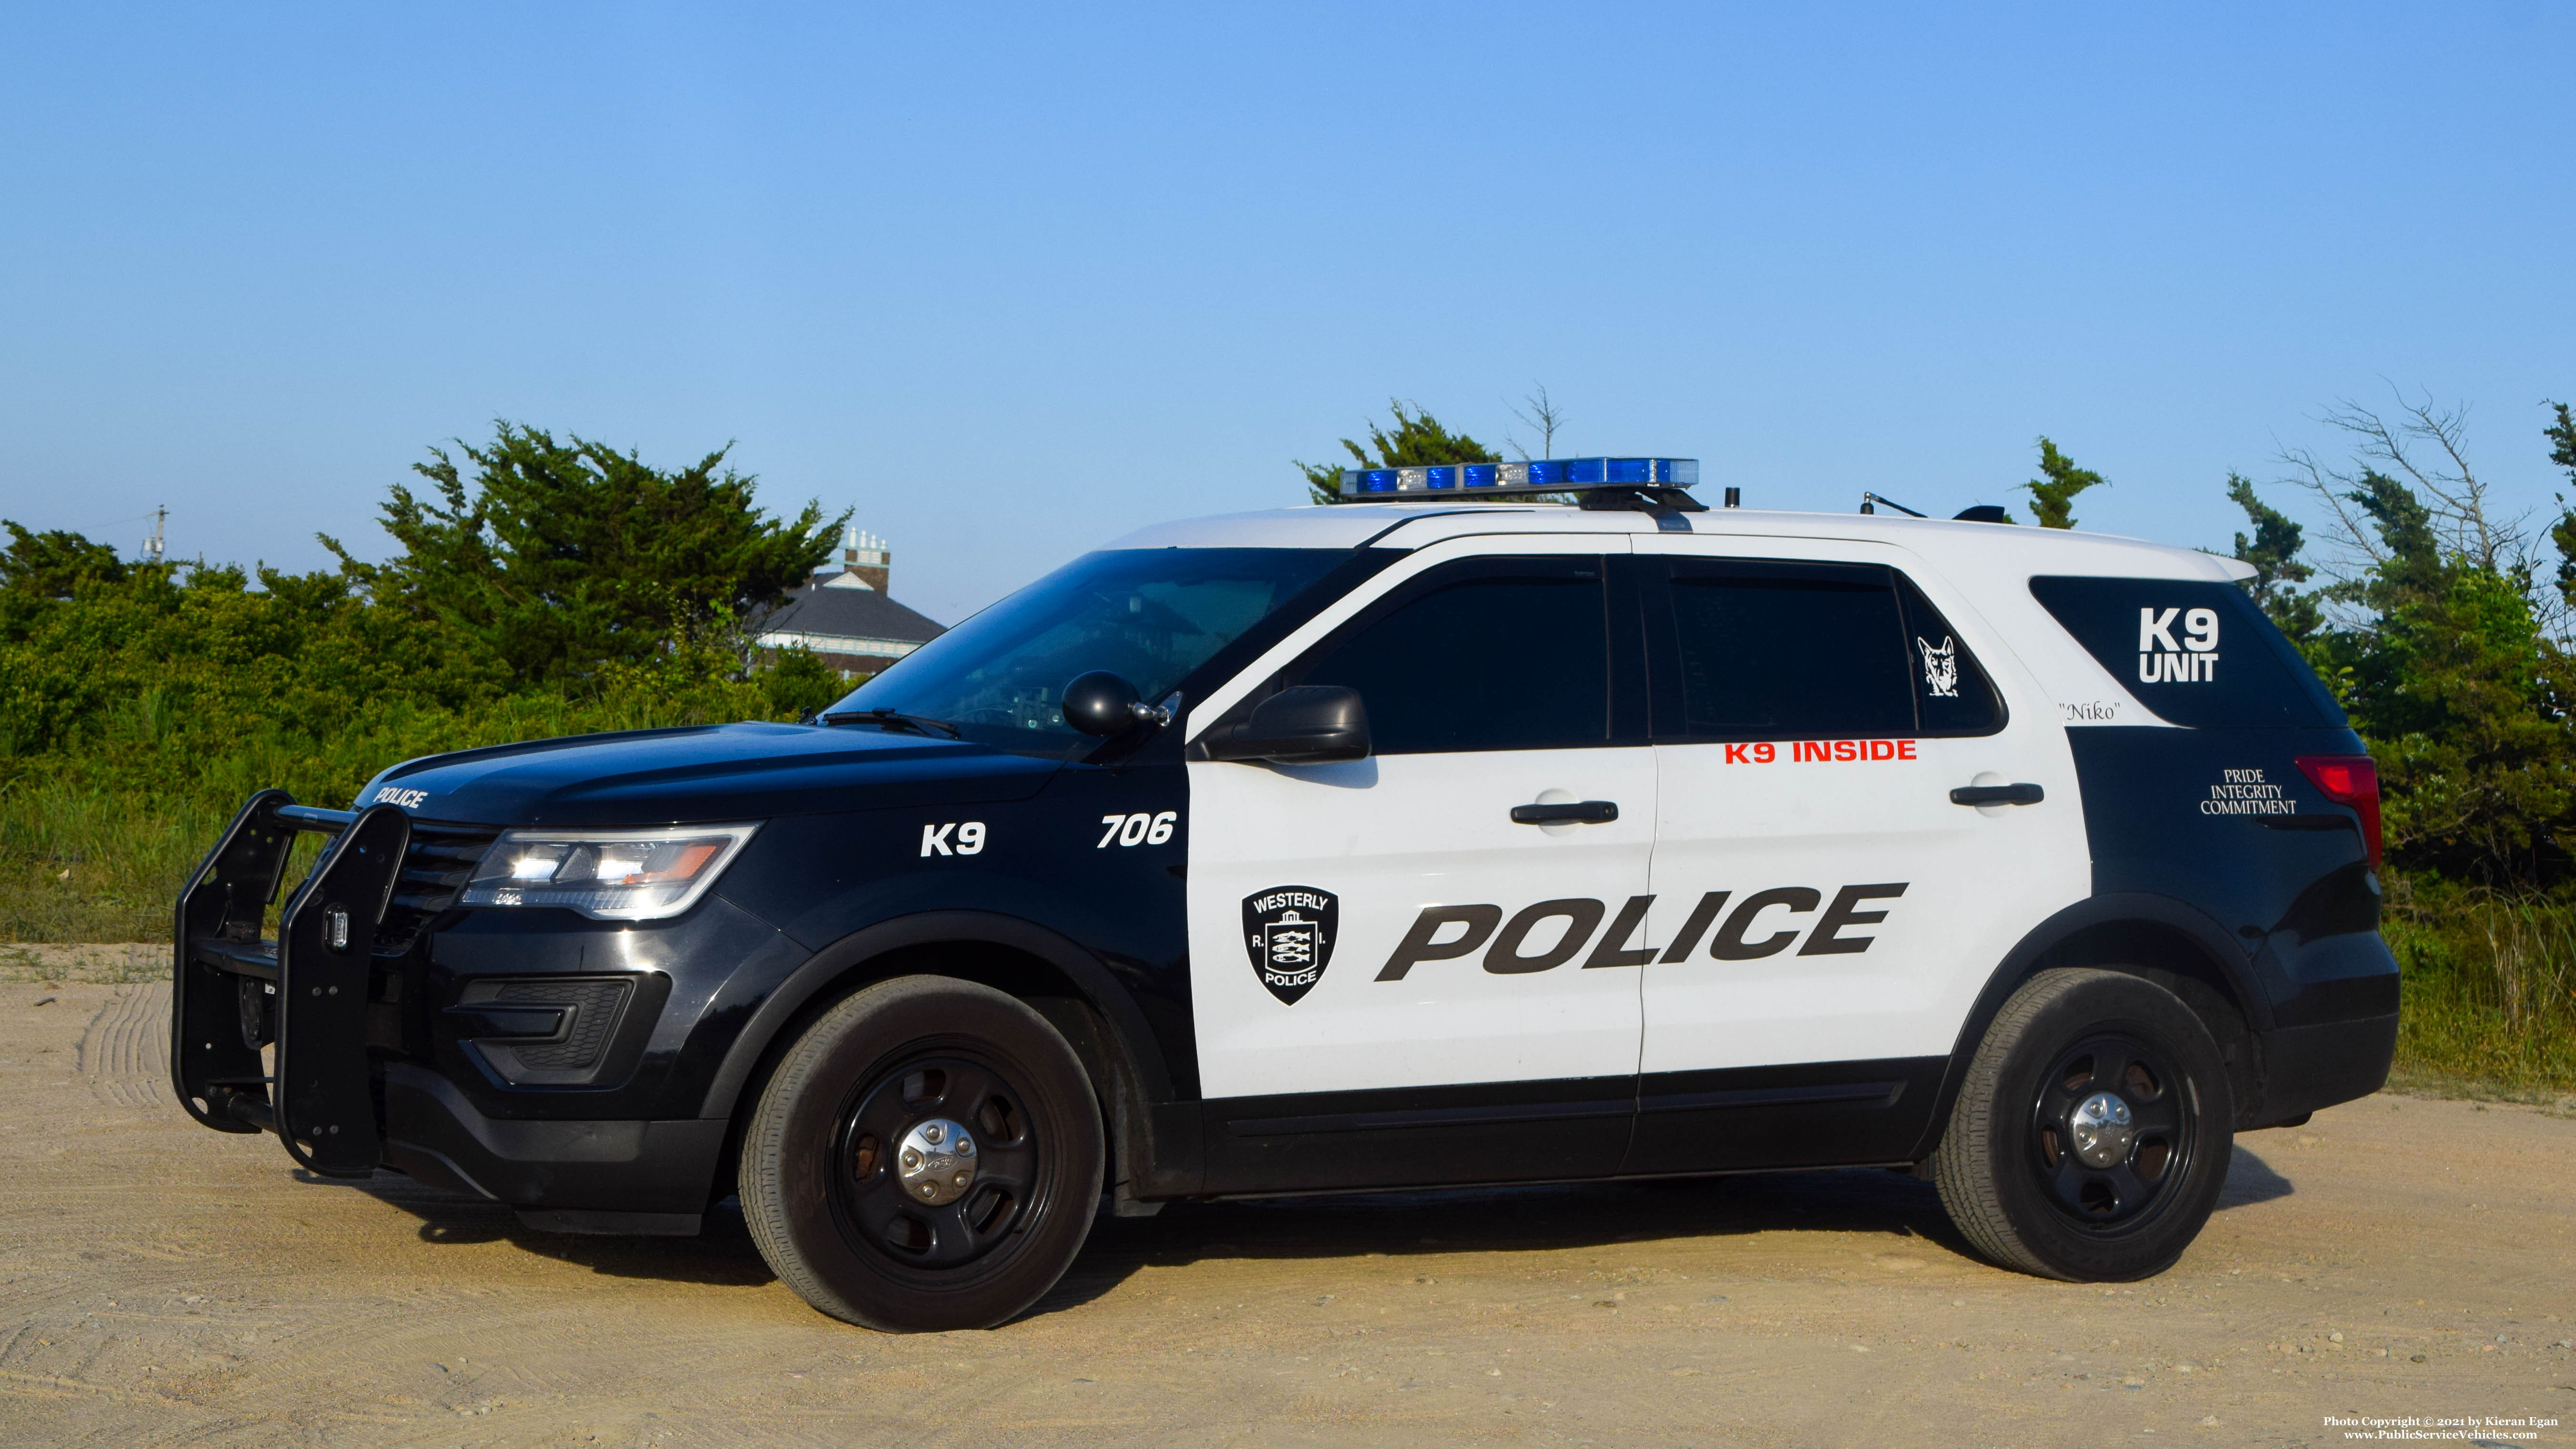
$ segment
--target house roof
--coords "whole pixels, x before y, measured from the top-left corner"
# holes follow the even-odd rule
[[[779,609],[754,621],[753,628],[760,633],[794,633],[917,643],[927,642],[945,632],[945,627],[869,587],[834,587],[819,581],[791,592]]]

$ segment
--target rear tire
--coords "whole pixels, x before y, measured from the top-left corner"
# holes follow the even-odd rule
[[[1104,1152],[1100,1112],[1085,1071],[1065,1039],[1026,1004],[985,986],[943,977],[913,976],[877,983],[840,1002],[805,1031],[780,1062],[746,1127],[740,1162],[740,1201],[752,1239],[780,1279],[821,1312],[861,1326],[896,1332],[988,1328],[1023,1312],[1060,1279],[1087,1236],[1101,1188]]]
[[[2184,1002],[2150,981],[2103,969],[2043,971],[2016,991],[1997,1015],[1973,1059],[1931,1166],[1945,1210],[1976,1250],[2002,1267],[2070,1281],[2129,1281],[2159,1274],[2175,1262],[2204,1226],[2224,1183],[2232,1148],[2233,1104],[2224,1059],[2206,1027]]]

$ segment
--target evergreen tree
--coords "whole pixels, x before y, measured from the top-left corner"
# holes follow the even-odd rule
[[[545,431],[501,421],[489,446],[457,445],[476,473],[469,484],[457,460],[441,448],[413,469],[435,485],[427,499],[397,485],[383,507],[384,525],[405,551],[380,567],[354,561],[335,539],[323,538],[351,578],[380,597],[404,603],[478,645],[523,683],[548,683],[580,678],[609,663],[640,664],[775,603],[829,557],[832,534],[847,518],[827,519],[816,501],[791,520],[772,520],[754,505],[754,479],[724,467],[722,448],[686,468],[664,471],[577,435],[560,444]]]
[[[2044,434],[2038,439],[2042,477],[2022,484],[2019,488],[2032,494],[2037,523],[2044,528],[2073,529],[2072,502],[2077,495],[2093,486],[2108,486],[2107,481],[2097,472],[2078,467]]]
[[[2358,626],[2319,636],[2312,652],[2339,683],[2353,722],[2381,763],[2391,850],[2402,868],[2510,892],[2543,888],[2565,877],[2570,855],[2561,841],[2576,803],[2576,750],[2571,750],[2568,707],[2576,698],[2569,657],[2544,634],[2533,606],[2529,574],[2486,564],[2442,539],[2432,510],[2407,483],[2367,466],[2345,497],[2374,530],[2379,556],[2367,570],[2328,591],[2363,612]]]
[[[2321,605],[2313,595],[2294,592],[2292,587],[2313,577],[2314,569],[2298,559],[2304,540],[2304,527],[2260,501],[2250,480],[2232,471],[2228,474],[2227,497],[2245,512],[2255,531],[2251,538],[2242,532],[2234,535],[2233,557],[2254,567],[2256,576],[2246,583],[2247,590],[2287,637],[2305,644],[2323,624]]]
[[[1464,433],[1452,433],[1418,405],[1391,399],[1392,431],[1369,422],[1368,429],[1375,456],[1359,442],[1346,438],[1339,440],[1360,469],[1501,461],[1497,455]],[[1316,503],[1327,504],[1349,501],[1340,492],[1340,474],[1345,465],[1297,463]]]
[[[2562,497],[2562,515],[2551,527],[2550,536],[2560,555],[2556,581],[2560,595],[2571,608],[2576,608],[2576,509],[2566,508]],[[2544,436],[2552,445],[2551,460],[2566,471],[2572,484],[2576,484],[2576,417],[2565,402],[2545,404],[2554,410],[2555,421],[2544,430]]]

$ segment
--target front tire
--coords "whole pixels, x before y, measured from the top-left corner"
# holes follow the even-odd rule
[[[752,1239],[779,1278],[820,1312],[884,1332],[989,1328],[1021,1313],[1059,1280],[1086,1238],[1101,1189],[1104,1152],[1100,1111],[1083,1067],[1063,1036],[1024,1003],[985,986],[944,977],[914,976],[873,984],[836,1005],[808,1028],[777,1066],[746,1128],[740,1163],[740,1201]]]
[[[2216,1204],[2232,1151],[2233,1102],[2225,1064],[2207,1028],[2183,1001],[2151,982],[2110,970],[2072,969],[2041,972],[2017,990],[2000,1011],[1973,1058],[1932,1165],[1934,1181],[1951,1220],[1977,1251],[2003,1267],[2070,1281],[2132,1281],[2170,1268],[2197,1235]]]

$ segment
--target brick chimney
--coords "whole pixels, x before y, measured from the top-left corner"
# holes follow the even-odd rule
[[[832,581],[832,586],[843,587],[865,586],[881,593],[890,593],[890,551],[884,538],[863,532],[853,525],[845,530],[842,555],[843,573]]]

